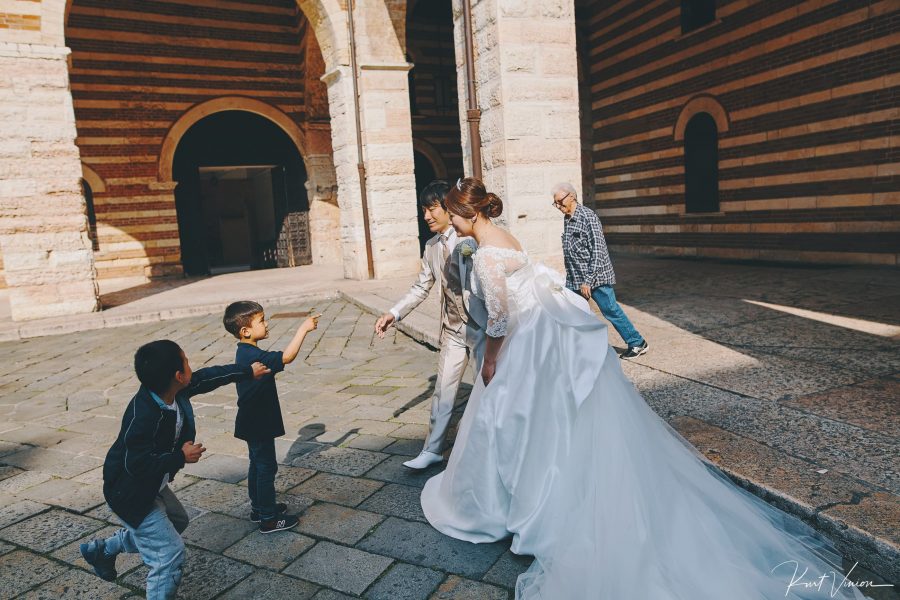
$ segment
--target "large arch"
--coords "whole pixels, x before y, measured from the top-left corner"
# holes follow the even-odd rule
[[[305,140],[303,133],[294,121],[280,110],[264,102],[250,98],[238,96],[228,96],[207,101],[193,107],[183,114],[170,128],[162,142],[159,155],[158,174],[159,181],[164,183],[173,181],[173,161],[180,140],[193,125],[202,119],[215,113],[234,110],[254,113],[266,118],[280,127],[293,141],[302,157],[307,157]]]

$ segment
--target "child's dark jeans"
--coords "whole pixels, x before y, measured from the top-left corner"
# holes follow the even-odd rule
[[[251,510],[258,512],[261,521],[268,521],[276,518],[277,514],[274,481],[278,468],[275,452],[275,443],[274,438],[260,441],[247,441],[250,461],[248,475],[248,490],[251,501]]]

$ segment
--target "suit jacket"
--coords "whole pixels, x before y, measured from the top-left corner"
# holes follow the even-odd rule
[[[443,296],[443,278],[444,264],[441,234],[437,234],[427,242],[423,253],[420,273],[405,296],[391,309],[401,320],[420,304],[428,295],[432,287],[437,283],[439,298],[442,307],[445,300]],[[487,319],[487,311],[483,300],[472,292],[471,280],[473,266],[471,257],[464,257],[461,252],[464,243],[477,247],[473,239],[468,237],[460,237],[449,259],[458,261],[462,293],[462,302],[471,326],[484,330]]]
[[[183,424],[180,436],[175,439],[177,412],[162,409],[152,397],[150,391],[142,385],[125,410],[118,437],[108,452],[103,467],[103,494],[113,512],[131,527],[137,528],[152,509],[164,475],[170,482],[186,462],[181,448],[184,443],[195,439],[195,420],[189,397],[211,391],[221,386],[252,377],[252,366],[227,365],[203,368],[193,372],[189,386],[177,393],[175,399],[183,415]]]

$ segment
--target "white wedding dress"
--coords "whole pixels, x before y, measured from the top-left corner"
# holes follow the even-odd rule
[[[446,470],[427,481],[420,500],[429,523],[448,536],[476,543],[493,542],[512,535],[512,552],[536,556],[533,565],[517,579],[517,600],[735,600],[864,598],[857,588],[842,586],[841,559],[829,542],[811,528],[732,483],[650,409],[626,377],[608,340],[606,326],[591,313],[585,299],[564,288],[559,274],[529,260],[524,252],[482,245],[474,256],[476,292],[485,299],[489,315],[487,335],[506,338],[489,387],[477,376]]]

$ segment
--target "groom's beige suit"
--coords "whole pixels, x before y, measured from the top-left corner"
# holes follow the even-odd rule
[[[436,235],[427,242],[423,253],[420,273],[408,292],[390,311],[398,322],[425,300],[434,285],[438,284],[441,311],[440,352],[437,375],[431,409],[430,428],[423,450],[437,454],[442,453],[455,402],[456,394],[470,357],[474,357],[476,368],[480,367],[484,346],[484,330],[487,318],[487,313],[483,300],[472,293],[471,280],[473,266],[471,256],[466,257],[463,248],[468,246],[473,252],[477,247],[473,238],[458,238],[452,227],[445,232]]]

